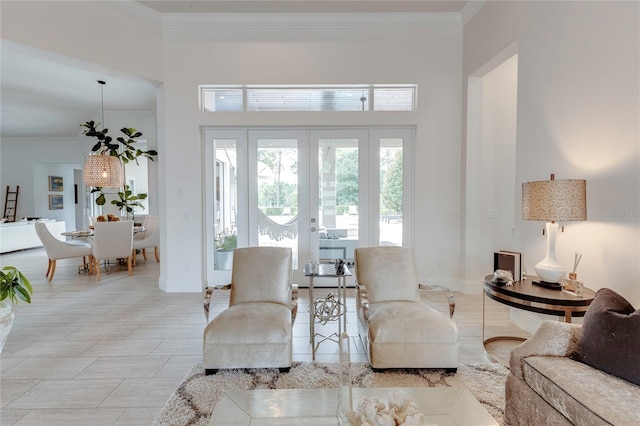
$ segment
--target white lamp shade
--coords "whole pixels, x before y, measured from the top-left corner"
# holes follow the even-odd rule
[[[91,155],[85,160],[84,174],[83,174],[86,185],[94,187],[116,187],[123,186],[124,179],[122,165],[118,157],[107,155]]]

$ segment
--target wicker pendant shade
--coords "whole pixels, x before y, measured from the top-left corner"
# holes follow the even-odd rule
[[[84,178],[86,186],[99,187],[118,187],[123,186],[124,179],[122,167],[120,160],[117,157],[108,155],[89,155],[85,161],[84,174]]]

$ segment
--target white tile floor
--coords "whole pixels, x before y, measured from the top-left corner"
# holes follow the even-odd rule
[[[34,286],[33,303],[18,305],[14,326],[0,358],[0,425],[149,425],[193,363],[202,361],[202,334],[205,324],[201,294],[166,294],[158,288],[159,267],[152,255],[147,262],[140,260],[131,278],[123,268],[115,267],[98,282],[95,277],[78,273],[79,259],[59,260],[53,283],[49,283],[44,276],[47,260],[43,249],[33,249],[0,256],[0,265],[15,265],[25,273]],[[460,333],[462,363],[490,361],[482,348],[482,296],[456,293],[457,308],[454,317]],[[311,362],[311,346],[309,342],[308,293],[301,287],[298,315],[294,327],[294,360]],[[355,323],[353,290],[349,290],[348,331],[353,338],[352,361],[366,361]],[[510,332],[518,331],[502,318],[506,318],[506,308],[494,303],[488,324],[501,325]],[[338,345],[326,341],[318,349],[316,361],[337,362]],[[227,306],[226,292],[217,292],[212,300],[212,317]],[[435,293],[425,299],[444,312],[446,308],[445,298]],[[333,323],[320,328],[331,333],[338,327]],[[331,291],[323,288],[317,295]]]

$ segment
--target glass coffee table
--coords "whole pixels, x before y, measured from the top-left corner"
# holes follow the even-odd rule
[[[322,426],[339,424],[336,414],[337,404],[337,389],[333,388],[319,389],[255,390],[240,390],[224,392],[214,410],[209,422],[209,426],[232,426],[311,425]],[[401,391],[417,404],[419,412],[424,414],[424,421],[429,424],[482,426],[499,424],[467,389],[462,387],[421,387],[419,388],[353,388],[353,398],[354,410],[364,396],[377,398],[388,407],[388,396],[390,392]]]

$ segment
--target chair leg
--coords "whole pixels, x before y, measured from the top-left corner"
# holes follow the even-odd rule
[[[99,260],[100,259],[94,258],[94,267],[96,270],[97,280],[100,281],[101,279],[101,274]]]
[[[48,278],[51,268],[52,260],[50,259],[48,259],[48,263],[47,270],[45,276],[46,277]]]
[[[146,262],[147,259],[146,248],[143,248],[142,251],[143,257]]]
[[[49,281],[51,282],[55,273],[56,265],[56,260],[52,260],[50,273],[49,276]]]
[[[154,248],[154,252],[157,263],[159,263],[160,260],[159,255],[159,250],[157,246],[155,247]]]
[[[133,258],[129,257],[127,259],[127,264],[128,268],[129,276],[132,276],[133,271],[132,268],[132,259]]]
[[[132,256],[133,267],[136,267],[137,263],[136,254],[136,249],[132,249],[132,253],[131,258]]]

